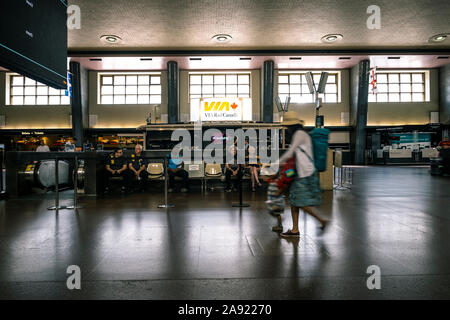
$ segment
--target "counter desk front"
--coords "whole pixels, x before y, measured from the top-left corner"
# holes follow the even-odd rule
[[[438,154],[438,150],[434,148],[427,148],[419,150],[407,149],[393,149],[385,150],[381,149],[377,150],[376,155],[375,164],[428,164],[431,158],[435,158]]]

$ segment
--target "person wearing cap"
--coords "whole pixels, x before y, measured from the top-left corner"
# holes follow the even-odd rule
[[[303,125],[297,112],[289,111],[284,114],[282,124],[288,127],[288,136],[291,136],[289,148],[279,160],[279,164],[282,165],[295,155],[296,172],[297,174],[290,185],[289,192],[289,200],[291,207],[291,211],[293,223],[293,228],[281,234],[282,237],[299,237],[298,219],[299,215],[299,210],[301,209],[315,218],[321,223],[322,231],[329,221],[323,219],[314,212],[312,207],[319,206],[322,202],[322,197],[319,179],[319,175],[315,168],[312,140],[308,133],[303,130]]]

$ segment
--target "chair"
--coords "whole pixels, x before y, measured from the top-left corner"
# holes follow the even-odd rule
[[[201,162],[188,163],[184,163],[184,170],[188,172],[189,178],[191,180],[201,180],[201,185],[202,191],[204,188],[204,171],[205,167],[203,161],[199,161]]]
[[[209,180],[222,180],[223,178],[222,166],[219,164],[211,163],[207,163],[205,164],[204,173],[204,179],[203,177],[204,182],[203,185],[205,191],[207,188],[206,181]],[[210,189],[213,190],[213,188]]]
[[[154,180],[164,180],[164,168],[163,163],[158,163],[154,162],[156,163],[149,163],[148,168],[147,166],[147,171],[149,175],[149,179]]]

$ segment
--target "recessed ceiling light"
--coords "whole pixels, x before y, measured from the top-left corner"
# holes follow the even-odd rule
[[[217,34],[212,37],[212,40],[219,43],[225,43],[229,42],[232,38],[230,35],[226,34]]]
[[[438,42],[442,42],[446,40],[448,37],[449,33],[442,33],[444,34],[439,34],[432,36],[429,40],[429,42],[434,42],[434,43]]]
[[[99,38],[104,42],[110,44],[115,44],[121,41],[122,39],[119,37],[115,35],[104,35]]]
[[[321,38],[321,41],[324,42],[329,43],[333,43],[342,39],[344,37],[340,34],[328,34]]]

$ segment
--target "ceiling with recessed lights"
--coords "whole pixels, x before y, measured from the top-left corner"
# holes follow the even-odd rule
[[[435,43],[427,41],[434,35],[450,32],[450,1],[446,0],[308,0],[94,0],[69,0],[70,5],[75,4],[81,8],[81,29],[69,31],[69,51],[118,50],[266,50],[306,49],[322,50],[345,49],[450,49],[450,36],[444,41]],[[370,15],[366,13],[368,6],[377,4],[381,10],[381,29],[368,30],[366,23]],[[122,39],[116,43],[106,43],[99,38],[103,35],[116,35]],[[330,43],[320,40],[328,34],[341,34],[343,38]],[[229,41],[222,43],[212,40],[213,35],[226,34],[232,37]]]

